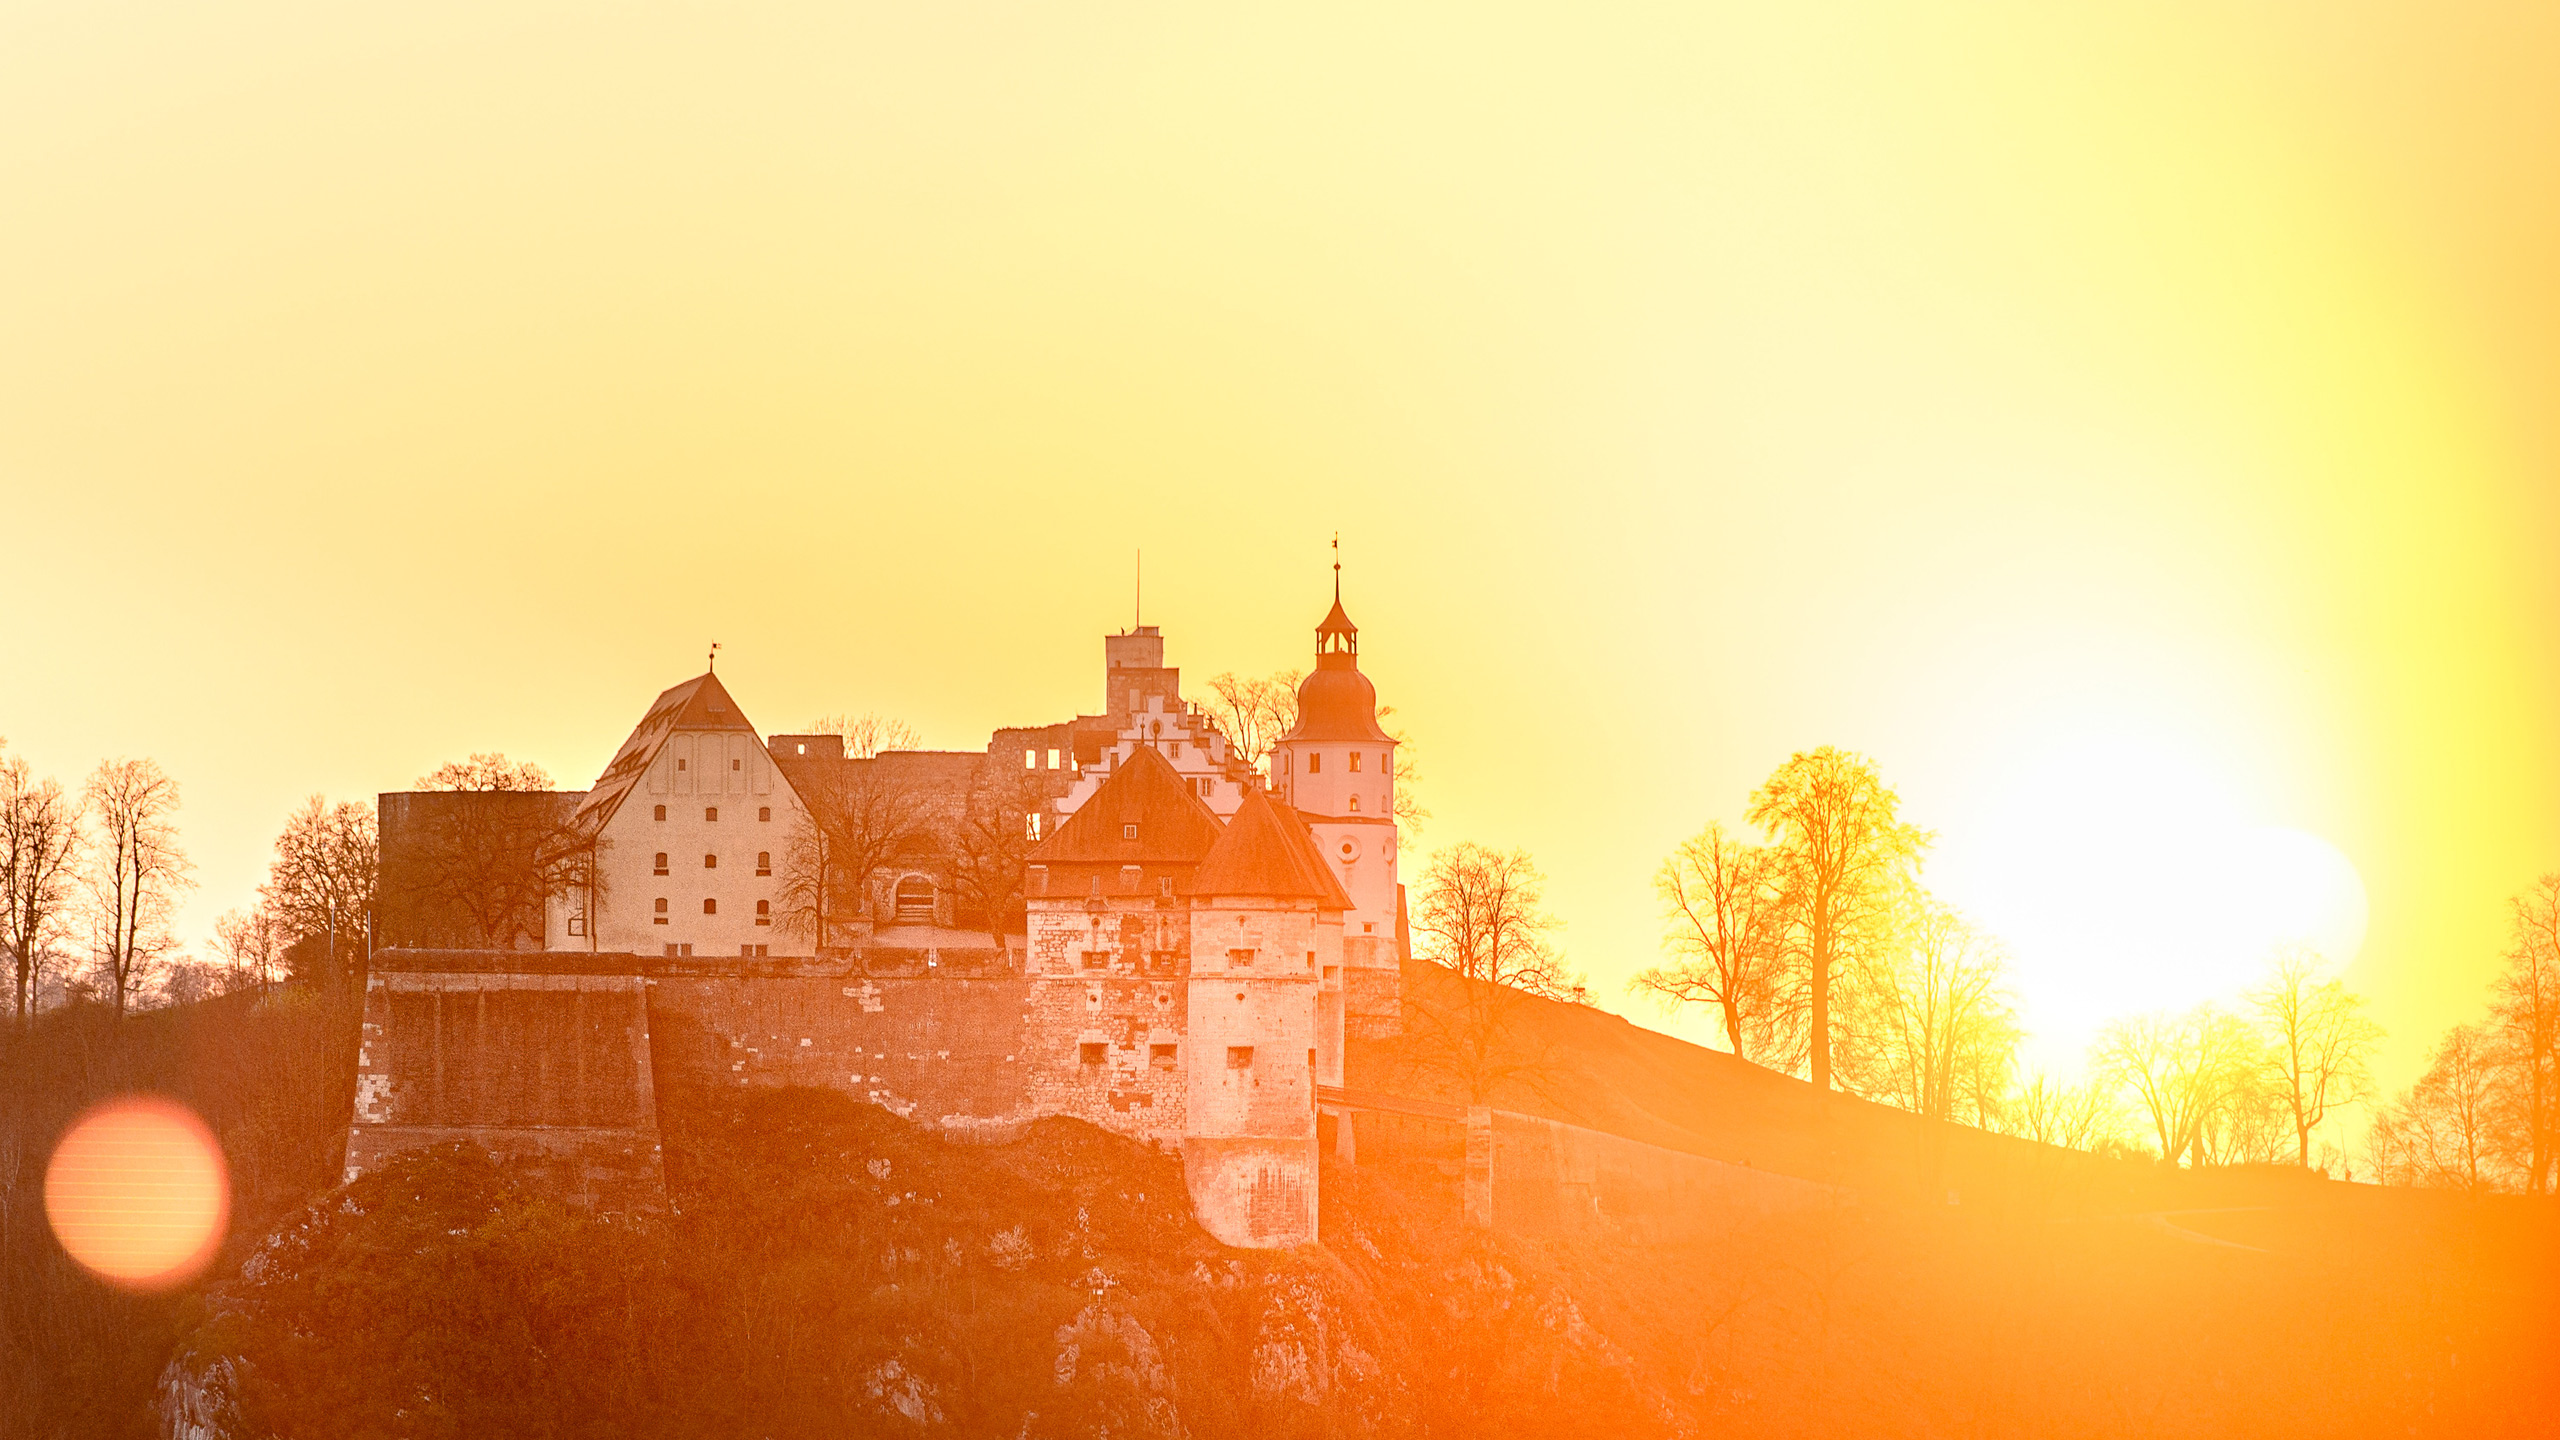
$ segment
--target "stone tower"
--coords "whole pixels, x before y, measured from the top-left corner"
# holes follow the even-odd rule
[[[1297,723],[1275,746],[1272,763],[1274,786],[1280,800],[1303,816],[1334,877],[1352,903],[1344,918],[1344,1001],[1348,1034],[1365,1037],[1393,1036],[1402,1026],[1397,916],[1399,907],[1398,832],[1394,817],[1395,743],[1378,724],[1375,687],[1358,669],[1357,630],[1341,604],[1337,564],[1334,604],[1318,628],[1316,666],[1299,687]]]

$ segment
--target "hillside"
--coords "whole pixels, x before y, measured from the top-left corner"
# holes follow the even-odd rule
[[[1409,1435],[2483,1435],[2540,1433],[2560,1402],[2544,1363],[2560,1340],[2560,1235],[2551,1206],[2290,1180],[2285,1200],[2132,1212],[1974,1192],[1956,1207],[1873,1194],[1841,1207],[1734,1223],[1694,1244],[1537,1241],[1463,1226],[1432,1176],[1389,1165],[1324,1166],[1323,1246],[1289,1253],[1226,1250],[1198,1228],[1170,1155],[1069,1120],[1042,1121],[1004,1145],[961,1145],[832,1092],[767,1088],[670,1103],[664,1118],[675,1213],[625,1223],[588,1219],[470,1151],[419,1155],[339,1189],[332,1147],[344,1121],[344,1013],[289,998],[208,1005],[125,1021],[63,1015],[6,1051],[15,1143],[30,1157],[88,1093],[147,1084],[205,1107],[235,1157],[244,1191],[231,1248],[196,1292],[156,1300],[109,1295],[70,1273],[38,1226],[12,1221],[0,1435],[23,1436],[222,1436]],[[1575,1006],[1541,1011],[1549,1073],[1519,1102],[1774,1168],[1811,1093],[1796,1083]],[[1834,1101],[1841,1164],[1865,1164],[1842,1139],[1915,1134],[1910,1118]],[[2217,1177],[2150,1176],[2136,1178],[2205,1198]],[[26,1218],[41,1178],[23,1166],[11,1215]]]

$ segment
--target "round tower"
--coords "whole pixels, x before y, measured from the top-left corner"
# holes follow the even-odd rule
[[[1398,936],[1398,832],[1394,817],[1395,742],[1378,724],[1375,688],[1358,668],[1358,632],[1341,603],[1340,564],[1336,563],[1334,605],[1317,628],[1316,666],[1299,687],[1297,723],[1275,746],[1272,756],[1273,787],[1280,799],[1303,815],[1332,871],[1354,904],[1343,922],[1346,1030],[1355,1035],[1393,1034],[1401,1028]]]

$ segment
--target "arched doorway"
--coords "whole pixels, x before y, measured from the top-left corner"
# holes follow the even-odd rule
[[[934,923],[935,887],[929,879],[920,875],[907,875],[898,881],[893,892],[893,922],[902,925],[928,925]]]

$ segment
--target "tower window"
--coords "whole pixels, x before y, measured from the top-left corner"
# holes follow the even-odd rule
[[[709,915],[717,913],[717,903],[716,898],[706,898],[703,903],[703,913]]]
[[[1228,1046],[1227,1051],[1227,1066],[1231,1069],[1247,1069],[1251,1067],[1253,1059],[1253,1046]]]
[[[1029,770],[1037,768],[1037,750],[1027,748],[1024,752],[1024,769]]]
[[[770,876],[772,872],[770,852],[757,852],[756,873],[760,876]]]
[[[758,900],[756,904],[755,917],[755,925],[770,925],[770,900]]]
[[[667,807],[662,804],[654,806],[654,820],[662,822],[667,819]]]
[[[1052,770],[1060,769],[1060,751],[1054,747],[1047,751],[1047,759],[1046,768]]]
[[[742,769],[742,759],[732,758],[732,768],[733,772],[738,771]],[[1354,768],[1357,769],[1356,762]]]
[[[1357,813],[1360,809],[1359,798],[1356,794],[1348,797],[1348,810],[1352,813]]]
[[[717,863],[717,859],[716,854],[711,854],[707,853],[704,857],[704,868],[709,869],[716,869]]]
[[[1321,753],[1311,751],[1307,757],[1307,773],[1321,773]]]
[[[669,923],[669,902],[665,897],[655,899],[654,906],[653,924],[660,925],[665,925]]]
[[[1355,751],[1348,754],[1348,768],[1350,772],[1357,773],[1361,771],[1361,756],[1360,752]]]
[[[656,852],[654,859],[654,875],[665,875],[669,873],[669,858],[667,852]]]
[[[760,822],[770,822],[771,816],[771,808],[769,807],[759,807],[758,818]]]
[[[683,772],[688,769],[688,762],[686,758],[679,757],[676,761],[676,771]]]
[[[704,814],[706,822],[717,822],[719,815],[717,807],[706,807]]]

